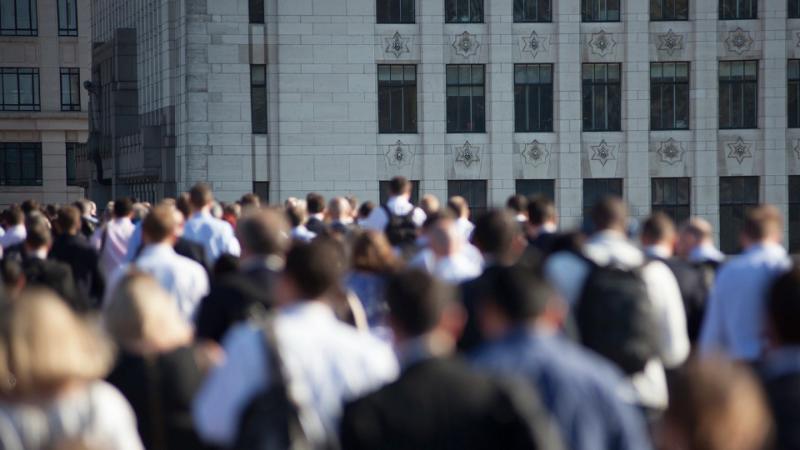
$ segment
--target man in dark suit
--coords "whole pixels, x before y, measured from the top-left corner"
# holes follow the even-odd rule
[[[39,286],[49,288],[55,292],[77,312],[86,312],[89,308],[88,301],[78,293],[73,278],[70,266],[60,262],[47,260],[48,253],[52,243],[52,235],[46,218],[39,213],[33,213],[27,218],[26,223],[27,232],[21,264],[27,286]]]
[[[397,381],[345,407],[341,428],[342,448],[350,450],[413,450],[554,449],[563,448],[533,390],[522,385],[506,384],[488,376],[476,374],[467,365],[451,356],[463,314],[454,301],[451,289],[423,272],[411,271],[396,276],[387,285],[387,299],[391,310],[389,322],[393,329],[402,372]]]
[[[196,334],[198,338],[209,339],[220,342],[227,331],[233,324],[252,317],[273,306],[273,285],[277,273],[282,270],[285,254],[290,244],[288,226],[283,216],[273,211],[267,210],[250,214],[238,222],[237,233],[242,249],[241,260],[238,271],[224,276],[212,283],[210,293],[200,304],[196,318]]]
[[[305,225],[308,230],[319,236],[325,234],[327,226],[325,222],[325,200],[323,196],[317,193],[309,193],[306,198],[307,209],[308,213],[308,219]]]
[[[89,300],[92,307],[99,307],[105,287],[105,283],[99,268],[99,254],[80,233],[82,224],[79,210],[72,206],[62,207],[58,210],[55,226],[58,230],[52,248],[49,253],[48,259],[61,262],[70,266],[77,291],[84,298]]]

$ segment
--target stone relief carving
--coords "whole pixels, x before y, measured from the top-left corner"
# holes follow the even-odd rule
[[[685,151],[681,143],[671,138],[662,142],[657,151],[660,158],[660,162],[670,165],[674,165],[683,162]]]
[[[410,38],[403,37],[398,30],[393,36],[384,38],[385,44],[385,53],[392,54],[397,58],[399,58],[406,53],[410,53],[409,45],[410,41]]]
[[[476,36],[465,30],[463,33],[455,36],[452,46],[457,54],[465,58],[476,55],[480,47],[480,42],[478,41]]]
[[[547,145],[538,142],[538,140],[535,140],[530,143],[524,145],[523,150],[521,154],[526,164],[530,164],[536,167],[549,163],[550,159],[551,153]]]
[[[748,159],[753,157],[751,150],[752,147],[752,143],[745,142],[740,136],[736,142],[727,143],[727,146],[730,150],[727,157],[730,159],[734,159],[741,165],[745,159]]]
[[[752,48],[754,41],[749,32],[739,27],[735,30],[730,32],[725,41],[725,43],[727,50],[741,55]]]
[[[658,41],[657,49],[665,52],[670,55],[683,49],[683,42],[684,36],[676,33],[670,28],[667,33],[658,35]]]
[[[592,34],[588,44],[593,54],[604,57],[613,53],[617,43],[614,39],[612,34],[608,33],[602,30],[600,32]]]
[[[616,146],[610,145],[604,140],[602,140],[599,145],[591,146],[593,152],[591,160],[600,162],[600,164],[604,167],[609,161],[613,161],[617,159],[614,153]]]
[[[415,152],[411,146],[405,145],[399,139],[395,144],[389,145],[385,155],[387,162],[390,166],[404,167],[412,164]]]
[[[539,36],[535,30],[528,36],[524,36],[520,38],[520,47],[522,53],[529,53],[534,59],[540,52],[545,53],[547,52],[548,36]]]
[[[456,162],[462,163],[468,168],[474,163],[480,162],[479,151],[480,153],[480,146],[471,145],[467,140],[463,146],[456,147]]]

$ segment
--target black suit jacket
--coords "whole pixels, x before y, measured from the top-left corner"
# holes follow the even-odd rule
[[[682,297],[687,318],[687,329],[689,336],[691,342],[695,342],[699,337],[700,330],[703,322],[709,290],[703,269],[681,260],[675,258],[665,259],[658,258],[658,260],[663,262],[669,268],[676,278]]]
[[[89,310],[89,306],[88,301],[79,294],[75,286],[70,266],[61,262],[36,258],[27,257],[22,260],[22,269],[25,276],[27,286],[39,286],[51,289],[60,296],[77,312],[82,313]]]
[[[479,313],[478,309],[482,300],[491,293],[491,279],[497,266],[488,266],[479,277],[463,282],[459,287],[461,300],[467,316],[467,321],[463,332],[458,344],[459,351],[467,353],[477,348],[484,342],[478,326],[477,318]]]
[[[310,217],[305,225],[308,230],[318,235],[322,235],[326,233],[327,225],[323,221],[315,217]]]
[[[403,373],[397,381],[345,407],[341,428],[342,449],[353,450],[470,450],[561,449],[562,445],[535,393],[525,385],[510,387],[486,376],[472,372],[465,364],[453,359],[429,359],[412,366]]]
[[[188,258],[200,264],[210,273],[210,269],[212,268],[212,264],[208,259],[203,245],[199,243],[182,238],[179,238],[174,245],[174,250],[180,255]]]
[[[774,419],[776,430],[775,449],[784,450],[800,450],[800,372],[792,370],[778,376],[774,376],[765,372],[763,367],[758,367]]]
[[[97,250],[92,247],[82,235],[71,236],[67,235],[56,236],[48,258],[52,260],[64,263],[70,266],[77,291],[83,298],[88,299],[93,307],[99,307],[104,293],[105,283],[99,268],[99,256]]]

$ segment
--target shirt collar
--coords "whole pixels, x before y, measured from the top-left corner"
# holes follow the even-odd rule
[[[644,251],[647,256],[655,258],[666,259],[670,259],[670,252],[661,245],[653,245],[645,248]]]
[[[782,256],[787,254],[786,250],[782,245],[775,243],[765,242],[750,245],[744,253],[749,255],[749,254],[765,252],[768,253],[774,253]]]
[[[151,244],[146,246],[142,252],[142,255],[149,255],[156,254],[161,255],[169,253],[170,254],[175,254],[174,248],[168,244],[164,243],[159,243],[155,244]]]
[[[387,202],[387,206],[392,207],[402,205],[410,205],[410,202],[407,196],[393,196],[395,197],[390,197],[388,201]]]
[[[291,316],[300,316],[319,319],[327,321],[334,321],[338,320],[330,306],[319,300],[297,300],[293,304],[282,307],[280,311],[280,315]]]

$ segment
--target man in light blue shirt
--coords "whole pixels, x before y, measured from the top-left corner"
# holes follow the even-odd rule
[[[203,184],[197,184],[190,190],[190,200],[194,213],[186,223],[183,238],[203,245],[205,249],[208,260],[214,262],[224,253],[239,257],[240,253],[240,244],[236,238],[232,227],[227,222],[213,217],[210,212],[214,199],[210,186]]]
[[[745,252],[722,267],[718,274],[709,300],[709,304],[700,337],[700,349],[703,354],[722,352],[735,359],[751,361],[760,357],[764,349],[764,318],[765,298],[770,285],[777,277],[789,269],[791,263],[786,251],[781,245],[783,231],[781,214],[774,206],[762,206],[747,212],[741,238]]]

